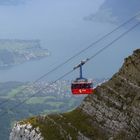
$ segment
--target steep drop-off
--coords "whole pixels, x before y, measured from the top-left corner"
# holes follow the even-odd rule
[[[87,96],[78,108],[71,112],[66,113],[62,114],[57,114],[45,116],[33,117],[22,121],[17,123],[14,127],[12,131],[10,136],[10,140],[26,140],[27,135],[22,135],[27,131],[28,131],[25,125],[31,125],[32,129],[38,129],[40,138],[40,140],[43,138],[45,140],[139,140],[140,138],[140,49],[137,49],[132,55],[125,59],[125,61],[121,69],[108,81],[104,83],[96,88],[94,94]],[[30,131],[26,134],[30,135]],[[34,140],[33,135],[31,140]]]

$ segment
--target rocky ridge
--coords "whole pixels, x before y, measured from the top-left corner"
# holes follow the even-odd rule
[[[93,95],[88,96],[83,102],[80,107],[81,110],[93,118],[93,123],[99,124],[97,125],[108,133],[107,134],[113,137],[118,135],[122,135],[125,137],[122,139],[140,139],[140,49],[135,51],[133,55],[125,59],[125,62],[119,72],[117,73],[107,82],[98,87],[97,88],[95,94]]]
[[[29,122],[33,128],[39,128],[42,136],[45,140],[104,140],[140,140],[140,49],[137,49],[132,55],[125,59],[125,61],[119,72],[114,75],[110,80],[104,83],[96,88],[94,93],[86,97],[79,107],[71,112],[60,114],[54,114],[45,116],[33,117],[22,121],[17,124],[22,125],[27,125]],[[10,135],[15,135],[14,127]],[[21,140],[27,140],[23,135]],[[15,137],[10,137],[10,140],[15,140]]]
[[[23,140],[21,139],[28,140],[44,140],[42,136],[41,135],[40,130],[39,132],[39,128],[31,128],[33,127],[29,124],[24,124],[22,125],[17,123],[17,124],[14,125],[12,132],[10,136],[10,139],[19,140]]]

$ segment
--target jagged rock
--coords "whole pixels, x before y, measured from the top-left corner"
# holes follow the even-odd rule
[[[133,55],[125,59],[125,61],[122,67],[118,73],[117,73],[107,82],[96,88],[95,95],[89,95],[83,102],[80,107],[81,110],[91,116],[94,116],[99,126],[105,130],[107,130],[110,135],[110,136],[119,135],[119,134],[122,130],[135,139],[140,139],[139,134],[140,136],[140,49],[139,49],[135,51]],[[104,121],[104,124],[99,122]]]
[[[13,128],[11,134],[10,132],[10,136],[9,140],[44,140],[44,138],[42,137],[38,127],[37,128],[33,128],[31,124],[24,124],[16,123]]]

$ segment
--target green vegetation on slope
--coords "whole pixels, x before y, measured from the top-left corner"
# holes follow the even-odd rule
[[[78,109],[74,110],[74,111],[62,114],[56,115],[58,114],[50,115],[49,115],[45,117],[34,117],[30,118],[27,120],[20,122],[22,124],[27,123],[31,123],[33,127],[39,127],[40,131],[41,131],[42,135],[45,139],[46,140],[65,140],[71,137],[73,140],[77,140],[80,136],[81,134],[86,137],[88,138],[88,137],[92,139],[105,140],[107,139],[106,134],[102,132],[101,128],[99,128],[95,125],[93,126],[92,122],[91,124],[92,118],[80,111],[82,110]]]
[[[7,98],[11,98],[15,96],[20,93],[20,90],[21,92],[24,87],[25,89],[25,86],[18,86],[17,88],[11,89],[11,91],[7,94]]]

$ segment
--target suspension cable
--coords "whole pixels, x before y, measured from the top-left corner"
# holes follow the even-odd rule
[[[108,48],[113,44],[119,40],[123,37],[130,32],[139,25],[140,25],[140,22],[139,22],[127,30],[119,36],[104,47],[98,51],[98,52],[93,55],[88,59],[87,58],[87,62],[91,60],[98,55]],[[51,85],[57,82],[57,81],[62,79],[73,72],[74,71],[77,69],[73,69],[63,75],[59,77],[59,78],[52,82],[50,84],[43,88],[40,88],[39,91],[38,91],[26,99],[25,99],[21,102],[17,104],[9,109],[8,110],[12,111],[16,108],[20,106],[30,99],[36,95],[40,93],[40,91],[44,90]],[[1,117],[7,114],[8,112],[9,111],[4,111],[0,116]]]
[[[80,55],[81,54],[95,45],[106,38],[113,33],[118,30],[122,27],[129,23],[137,17],[140,16],[140,13],[139,12],[133,16],[129,19],[123,23],[121,24],[110,32],[106,34],[97,40],[86,47],[77,53],[73,55],[73,56],[69,58],[65,61],[55,67],[51,70],[40,77],[30,84],[32,85],[38,82],[39,81],[52,73],[63,66],[69,62],[73,59]],[[10,101],[11,98],[9,98],[0,103],[0,107],[1,106],[6,103]],[[29,87],[30,86],[26,87],[25,85],[25,87],[21,89],[19,93],[21,93],[21,91],[23,91]],[[18,95],[16,93],[14,96],[11,97],[14,98]]]

